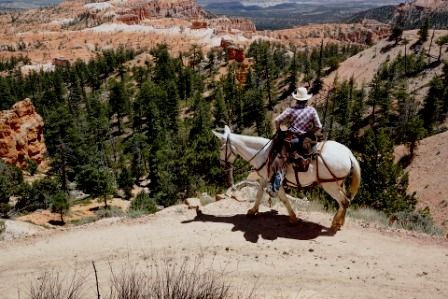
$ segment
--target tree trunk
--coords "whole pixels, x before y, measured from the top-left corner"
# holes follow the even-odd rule
[[[269,107],[273,107],[273,103],[271,91],[271,85],[269,72],[268,61],[268,56],[266,52],[265,57],[265,74],[266,86],[268,94],[268,103]]]
[[[233,164],[229,163],[228,162],[225,168],[226,174],[226,182],[228,187],[230,187],[234,185],[233,167]]]
[[[431,51],[433,40],[435,33],[435,29],[434,27],[430,42],[428,52],[428,65],[431,61]]]
[[[407,75],[407,45],[405,44],[404,54],[405,64],[405,75]]]

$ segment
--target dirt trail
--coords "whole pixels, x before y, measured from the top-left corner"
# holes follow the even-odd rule
[[[175,206],[154,215],[138,219],[113,219],[64,231],[55,231],[27,239],[0,242],[0,298],[18,298],[19,288],[22,299],[30,282],[45,271],[71,271],[76,268],[87,277],[87,284],[93,286],[94,280],[90,261],[96,260],[103,294],[108,294],[106,286],[109,279],[109,262],[118,265],[129,261],[133,263],[146,263],[151,255],[171,255],[177,258],[202,255],[204,263],[212,263],[215,270],[227,272],[226,279],[238,290],[245,290],[257,285],[256,298],[448,298],[448,242],[407,232],[386,231],[348,219],[345,227],[336,236],[328,236],[324,226],[330,224],[332,215],[299,212],[302,222],[295,226],[289,226],[283,207],[278,207],[278,215],[265,207],[256,218],[248,218],[244,215],[250,203],[225,200],[204,207],[202,216],[198,218],[194,211],[182,206]]]

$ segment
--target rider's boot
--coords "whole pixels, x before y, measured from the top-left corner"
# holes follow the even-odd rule
[[[269,185],[267,189],[267,193],[272,197],[276,197],[279,190],[282,185],[284,177],[284,170],[278,170],[273,177],[271,184]]]

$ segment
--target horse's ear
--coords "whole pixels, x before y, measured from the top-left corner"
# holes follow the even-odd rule
[[[224,130],[224,135],[227,136],[231,134],[231,130],[229,126],[225,125]]]
[[[222,141],[223,141],[225,140],[224,135],[213,130],[212,129],[212,133]]]

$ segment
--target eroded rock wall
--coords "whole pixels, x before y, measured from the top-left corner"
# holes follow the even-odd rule
[[[197,1],[193,0],[154,0],[150,1],[146,0],[136,0],[132,1],[128,1],[123,7],[126,13],[130,13],[130,11],[141,19],[147,18],[158,17],[195,18],[205,16],[205,11],[198,5]]]
[[[39,166],[43,161],[47,151],[44,140],[43,131],[44,123],[42,118],[37,112],[30,99],[26,99],[16,103],[11,110],[0,111],[0,159],[9,164],[12,164],[22,168],[26,167],[28,159],[34,160]]]
[[[227,17],[220,17],[218,18],[210,19],[209,22],[209,26],[219,31],[228,32],[228,31],[237,30],[245,32],[254,32],[256,31],[256,27],[254,23],[248,19],[236,17],[229,18]]]

